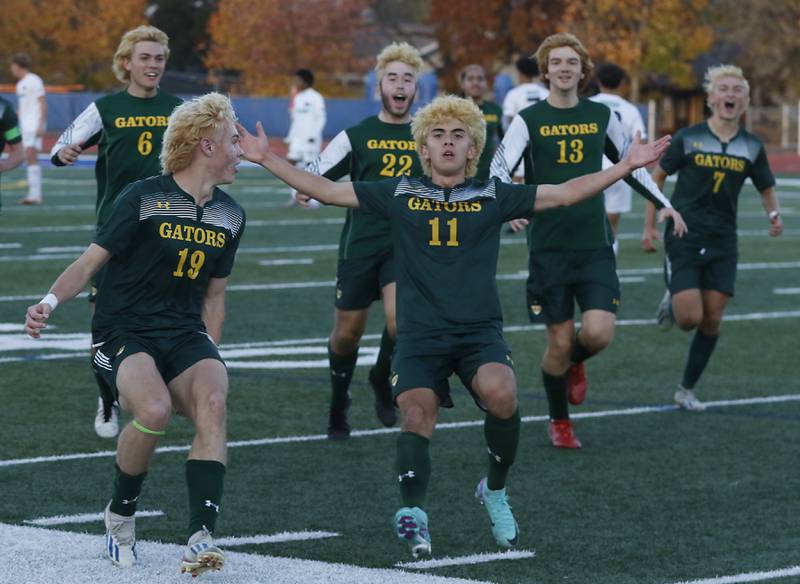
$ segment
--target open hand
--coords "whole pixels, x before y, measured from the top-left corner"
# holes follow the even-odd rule
[[[673,234],[678,237],[683,237],[688,230],[688,229],[680,213],[673,208],[668,208],[664,207],[658,213],[657,218],[659,224],[664,222],[667,218],[672,219],[673,223]]]
[[[666,135],[652,142],[646,144],[641,141],[641,134],[638,130],[634,137],[626,158],[633,169],[639,168],[655,162],[659,159],[669,146],[671,142],[671,135]]]
[[[256,124],[256,134],[254,135],[248,132],[241,124],[237,123],[236,127],[239,134],[239,144],[242,151],[242,156],[247,160],[260,165],[270,151],[268,139],[259,120]]]
[[[82,144],[76,143],[64,146],[55,154],[59,160],[66,165],[74,164],[83,149]]]

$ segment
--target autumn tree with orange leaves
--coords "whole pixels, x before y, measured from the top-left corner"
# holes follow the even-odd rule
[[[543,39],[554,32],[554,24],[562,20],[567,10],[564,3],[541,0],[520,0],[513,2],[502,0],[484,0],[480,3],[469,0],[432,0],[429,20],[434,26],[439,48],[441,62],[437,64],[437,72],[445,88],[450,91],[458,91],[456,76],[459,70],[469,63],[481,64],[490,75],[519,55],[532,53]]]
[[[638,101],[641,83],[646,75],[661,76],[677,87],[688,88],[695,87],[698,81],[692,69],[693,61],[712,47],[715,34],[708,22],[709,0],[582,0],[573,4],[573,9],[562,22],[563,29],[574,33],[582,40],[595,62],[615,62],[626,70],[631,80],[631,100]]]
[[[263,0],[256,2],[249,0],[220,0],[217,11],[211,18],[209,25],[211,45],[204,63],[211,72],[220,71],[232,72],[239,77],[232,89],[237,92],[265,95],[285,95],[294,70],[301,67],[313,69],[317,77],[317,88],[329,95],[342,91],[333,80],[337,73],[364,73],[369,67],[372,59],[357,59],[354,54],[354,44],[365,27],[362,15],[368,4],[367,0]]]
[[[0,37],[7,53],[22,51],[29,53],[33,61],[32,69],[49,84],[81,84],[91,89],[104,89],[118,84],[111,70],[112,58],[123,32],[142,24],[146,24],[145,12],[148,2],[144,0],[2,0],[2,16],[0,20]],[[4,80],[11,81],[10,76],[3,70]]]

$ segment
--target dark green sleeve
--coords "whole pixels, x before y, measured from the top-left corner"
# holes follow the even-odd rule
[[[226,244],[226,248],[224,252],[211,275],[214,278],[225,278],[229,276],[232,271],[236,254],[245,229],[246,222],[246,218],[243,213],[241,226],[235,238]]]
[[[376,181],[359,181],[352,183],[354,190],[359,201],[360,209],[386,218],[390,218],[390,208],[399,182],[406,179],[402,177]]]
[[[15,144],[21,142],[21,134],[18,123],[18,119],[10,104],[8,104],[4,109],[2,119],[0,119],[0,145],[4,142],[10,144]]]
[[[123,255],[128,248],[133,244],[139,228],[140,198],[133,188],[133,185],[128,185],[117,198],[112,208],[110,215],[100,228],[93,242],[109,251],[113,255]]]
[[[775,186],[776,182],[775,178],[770,168],[768,159],[765,150],[762,145],[761,149],[750,170],[749,176],[757,190],[762,191],[770,187]]]
[[[529,185],[506,183],[502,183],[499,179],[494,178],[497,191],[497,197],[500,213],[500,217],[502,222],[517,218],[530,218],[534,212],[534,207],[538,185]]]
[[[678,171],[684,165],[684,157],[683,132],[679,131],[674,137],[670,145],[665,153],[660,160],[659,164],[664,171],[669,175],[670,175]]]

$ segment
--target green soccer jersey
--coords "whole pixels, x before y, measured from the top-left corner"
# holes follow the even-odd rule
[[[309,167],[309,171],[335,181],[349,174],[351,181],[374,181],[401,176],[422,177],[422,170],[416,151],[416,145],[411,132],[411,124],[391,124],[383,122],[376,116],[371,116],[357,125],[339,133]],[[348,209],[339,244],[339,259],[352,259],[369,257],[391,250],[391,239],[389,223],[385,218],[361,209]]]
[[[616,163],[626,151],[630,141],[618,119],[607,106],[581,98],[576,106],[569,108],[556,108],[545,100],[524,109],[513,119],[492,161],[492,174],[509,183],[511,170],[515,167],[525,151],[526,184],[559,184],[571,179],[602,170],[603,154]],[[537,214],[528,227],[528,241],[531,252],[548,249],[555,250],[591,250],[613,245],[613,233],[607,219],[602,190],[595,195],[575,205]],[[636,190],[655,204],[657,208],[669,206],[669,202],[654,183],[645,169],[638,169],[625,179]]]
[[[756,137],[742,128],[729,142],[723,143],[711,130],[706,121],[681,130],[675,135],[669,148],[660,162],[660,166],[668,174],[679,172],[677,183],[671,198],[673,206],[680,212],[687,225],[688,231],[684,238],[689,243],[706,243],[710,240],[736,246],[737,211],[738,199],[745,179],[750,177],[755,187],[760,191],[775,185],[775,180],[770,168],[763,143]]]
[[[230,274],[245,224],[245,212],[231,197],[219,189],[215,189],[211,200],[199,208],[192,197],[180,189],[171,175],[159,175],[133,183],[120,194],[107,221],[99,229],[94,242],[113,254],[101,282],[93,322],[93,333],[98,337],[111,330],[124,330],[150,336],[164,336],[180,330],[206,331],[200,314],[210,278],[225,278]]]
[[[475,178],[479,180],[488,180],[490,173],[490,167],[496,146],[503,137],[502,124],[502,108],[496,103],[489,101],[485,101],[479,106],[483,114],[486,125],[486,143],[479,159],[477,171]]]
[[[99,143],[98,155],[95,170],[97,182],[96,212],[98,227],[102,226],[108,218],[117,196],[129,183],[161,173],[159,158],[163,136],[170,116],[175,107],[181,103],[181,99],[161,91],[151,98],[142,98],[131,95],[125,90],[101,98],[89,105],[61,135],[51,151],[51,160],[55,166],[64,166],[55,154],[63,147],[75,143],[83,144],[87,147]]]
[[[502,329],[502,314],[495,280],[500,241],[500,231],[504,222],[515,217],[530,217],[533,213],[537,186],[505,184],[495,179],[485,182],[472,179],[454,188],[443,188],[433,184],[429,178],[413,179],[402,177],[378,182],[355,182],[354,187],[361,209],[383,216],[391,223],[397,288],[397,321],[399,334],[424,336],[484,330],[487,326]]]
[[[10,102],[0,96],[0,154],[2,154],[6,144],[15,144],[21,142],[21,133],[19,128],[18,119]],[[0,208],[2,206],[0,201]]]

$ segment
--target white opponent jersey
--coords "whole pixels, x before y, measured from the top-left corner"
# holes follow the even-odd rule
[[[36,130],[40,122],[41,110],[39,99],[45,96],[45,88],[42,80],[38,75],[29,72],[21,79],[16,83],[16,93],[18,100],[18,115],[20,126],[22,131],[29,130]]]
[[[287,138],[290,151],[305,151],[312,150],[319,153],[322,142],[322,134],[326,121],[326,113],[324,100],[321,94],[311,87],[297,93],[293,101],[293,106],[291,114],[291,124]]]
[[[621,124],[626,141],[630,144],[637,131],[640,132],[642,141],[646,141],[647,134],[643,119],[638,108],[630,102],[615,94],[601,92],[590,99],[608,106]],[[607,209],[611,212],[627,212],[630,208],[631,188],[623,181],[619,181],[606,189]],[[604,155],[603,164],[604,169],[613,165]]]
[[[503,101],[503,116],[506,121],[503,128],[506,128],[513,117],[523,109],[547,98],[549,94],[549,90],[537,83],[523,83],[510,90],[506,95]]]

